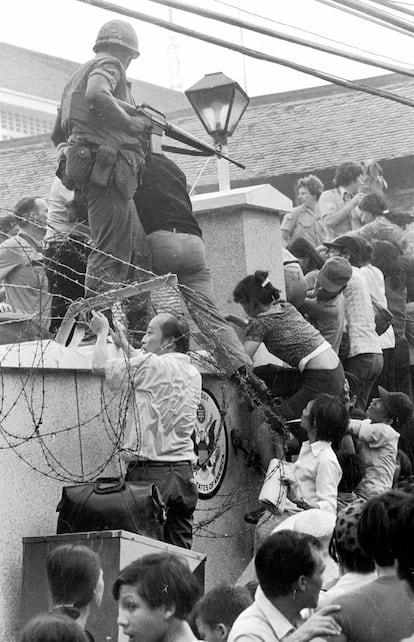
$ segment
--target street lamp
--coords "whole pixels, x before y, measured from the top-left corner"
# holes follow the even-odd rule
[[[250,99],[240,85],[219,71],[218,73],[207,74],[199,81],[184,92],[207,132],[213,138],[214,144],[223,154],[227,155],[228,147],[228,137],[232,135],[248,105]],[[220,190],[230,190],[230,179],[228,162],[221,158],[217,158],[219,185]]]

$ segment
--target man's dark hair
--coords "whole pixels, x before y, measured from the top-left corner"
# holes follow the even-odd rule
[[[324,264],[324,260],[313,245],[308,240],[303,237],[298,237],[289,244],[287,248],[296,258],[309,259],[309,266],[311,270],[315,269],[320,270]]]
[[[282,530],[268,537],[258,550],[255,557],[255,567],[260,586],[266,596],[270,599],[286,595],[292,592],[292,586],[300,576],[310,577],[315,571],[316,565],[314,552],[323,550],[319,540],[311,535],[303,534],[288,530]]]
[[[153,609],[163,606],[168,607],[175,606],[174,616],[182,620],[188,617],[201,593],[200,586],[186,563],[177,556],[169,553],[160,553],[143,556],[122,569],[112,588],[112,593],[115,600],[119,599],[121,587],[125,585],[134,586],[140,597]]]
[[[24,227],[28,224],[27,215],[32,211],[36,210],[36,200],[42,197],[38,196],[32,196],[28,197],[24,197],[18,201],[15,206],[14,213],[17,219],[17,223],[20,227]]]
[[[101,569],[101,563],[99,555],[86,546],[68,544],[56,547],[48,554],[46,567],[50,593],[55,604],[71,605],[78,609],[84,607],[92,602],[95,588],[99,578]]]
[[[347,431],[349,424],[349,414],[345,404],[340,398],[329,394],[322,394],[315,399],[310,407],[309,418],[310,425],[316,429],[316,436],[318,440],[329,441],[336,443],[340,441]]]
[[[354,181],[363,174],[363,170],[362,166],[357,163],[353,162],[345,162],[337,167],[334,181],[335,187],[346,187]]]
[[[401,510],[407,498],[407,493],[393,490],[370,498],[365,505],[358,524],[357,535],[360,545],[364,552],[375,561],[377,565],[384,567],[393,565],[401,547],[401,534],[399,530],[399,522],[401,515]]]
[[[165,317],[162,321],[161,328],[164,338],[173,338],[175,341],[175,347],[177,352],[186,353],[189,351],[190,339],[190,329],[188,324],[184,318],[179,318],[170,313],[165,313]]]
[[[252,598],[249,592],[245,587],[222,584],[212,589],[203,596],[196,605],[194,611],[194,618],[198,617],[211,628],[215,627],[219,624],[223,624],[230,629],[239,614],[252,604]]]

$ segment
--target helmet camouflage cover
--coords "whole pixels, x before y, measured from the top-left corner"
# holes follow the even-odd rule
[[[93,50],[96,53],[107,44],[115,44],[123,47],[131,52],[134,58],[139,57],[138,40],[135,31],[129,23],[121,20],[111,20],[103,25],[99,30]]]

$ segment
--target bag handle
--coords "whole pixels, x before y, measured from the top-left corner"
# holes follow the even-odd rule
[[[95,493],[100,494],[105,494],[116,493],[122,491],[125,486],[125,482],[124,478],[120,477],[103,477],[97,479],[94,483],[94,487]]]

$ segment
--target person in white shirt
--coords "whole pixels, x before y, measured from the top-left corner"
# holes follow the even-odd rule
[[[345,404],[339,399],[331,395],[324,394],[309,403],[302,413],[301,424],[308,436],[308,440],[303,443],[298,457],[294,465],[292,478],[286,478],[285,482],[289,485],[288,499],[301,509],[317,508],[336,514],[337,491],[342,472],[336,456],[331,445],[332,441],[338,443],[344,435],[348,427],[349,416]]]
[[[364,474],[363,478],[356,488],[356,495],[365,499],[390,490],[392,486],[395,472],[399,437],[401,428],[413,414],[413,405],[408,396],[400,392],[389,392],[380,386],[378,386],[379,397],[373,399],[367,411],[368,419],[362,420],[351,419],[350,424],[350,432],[358,438],[357,452],[363,464]]]
[[[346,372],[352,374],[357,384],[352,383],[352,393],[356,395],[356,408],[365,411],[369,401],[373,387],[381,373],[383,366],[383,356],[379,338],[376,332],[374,310],[369,290],[360,273],[361,257],[362,259],[361,245],[355,237],[345,235],[337,238],[333,242],[323,243],[329,250],[329,256],[341,256],[347,259],[352,267],[352,275],[343,293],[345,302],[345,314],[347,325],[347,333],[349,340],[349,351],[344,366]]]
[[[121,333],[122,344],[129,357],[110,361],[108,354],[107,343],[109,328],[108,321],[102,313],[93,312],[91,328],[97,335],[92,361],[93,372],[104,373],[110,389],[130,391],[131,383],[135,394],[127,407],[125,438],[121,455],[128,463],[126,479],[130,481],[147,481],[157,484],[167,506],[167,520],[164,531],[165,542],[191,549],[192,537],[192,519],[198,496],[192,467],[196,459],[192,437],[194,430],[197,410],[201,395],[201,375],[191,363],[187,354],[189,347],[189,329],[186,322],[168,313],[157,314],[150,322],[142,342],[142,349],[135,350],[130,347]]]
[[[302,609],[316,607],[322,583],[322,578],[325,564],[319,540],[313,536],[286,530],[282,530],[268,537],[258,550],[255,559],[255,567],[259,583],[253,604],[240,614],[233,624],[227,642],[275,642],[287,639],[291,642],[306,642],[322,635],[338,635],[340,630],[331,614],[337,611],[336,605],[328,605],[303,622],[300,613]]]

